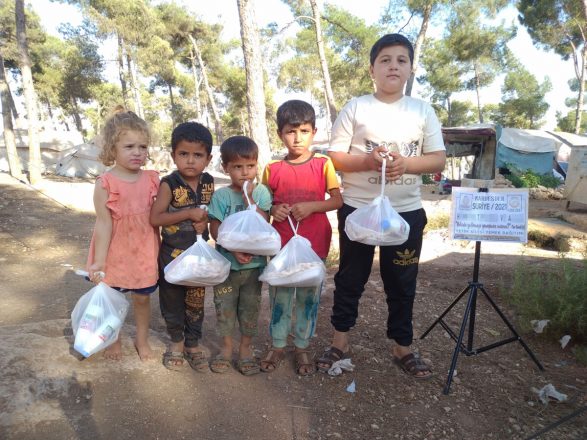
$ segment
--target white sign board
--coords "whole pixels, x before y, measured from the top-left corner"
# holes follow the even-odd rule
[[[480,192],[478,188],[452,187],[452,203],[450,225],[450,237],[454,240],[489,241],[527,243],[528,205],[528,189],[513,189],[509,188],[499,189],[492,188],[485,192]]]

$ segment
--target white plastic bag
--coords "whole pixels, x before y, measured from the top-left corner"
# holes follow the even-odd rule
[[[202,235],[198,235],[196,242],[177,257],[164,268],[164,274],[165,278],[169,283],[173,284],[189,286],[214,286],[225,281],[229,274],[231,264],[227,259],[212,247],[203,239]]]
[[[385,181],[385,171],[386,161],[384,160],[382,165],[381,194],[378,196],[368,205],[357,209],[346,218],[345,227],[345,232],[350,240],[370,245],[399,245],[403,243],[408,239],[410,228],[409,224],[394,210],[387,196],[384,195]]]
[[[294,228],[291,219],[287,217],[294,232],[293,236],[288,242],[268,264],[259,278],[260,281],[266,282],[272,286],[293,287],[311,287],[321,285],[326,273],[326,269],[324,263],[312,248],[309,240],[297,234],[298,225]]]
[[[101,282],[84,294],[78,301],[71,314],[72,326],[75,337],[74,349],[84,356],[88,357],[109,346],[118,339],[119,333],[129,308],[129,303],[123,294]]]
[[[257,212],[256,205],[249,200],[246,191],[247,181],[243,188],[249,206],[247,209],[233,214],[225,218],[222,222],[218,230],[217,243],[229,251],[242,252],[257,255],[275,255],[281,249],[281,239],[278,232]]]

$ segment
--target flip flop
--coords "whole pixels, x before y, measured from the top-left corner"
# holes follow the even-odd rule
[[[294,355],[295,361],[295,365],[296,373],[301,376],[308,376],[312,375],[316,372],[316,368],[315,364],[311,358],[309,350],[296,349]],[[301,371],[306,369],[309,371]]]
[[[217,355],[212,361],[210,365],[210,368],[212,372],[221,374],[225,373],[229,371],[231,367],[231,363],[230,360],[221,355]]]
[[[285,356],[285,349],[281,349],[272,348],[268,352],[264,359],[261,360],[260,370],[264,372],[269,372],[269,373],[274,371],[278,368]]]
[[[166,351],[163,355],[162,364],[168,369],[172,371],[180,371],[184,366],[184,356],[182,352],[178,352]]]
[[[240,373],[246,376],[248,376],[260,373],[260,368],[259,364],[257,360],[253,358],[247,358],[243,359],[239,359],[236,363],[237,368]]]
[[[396,365],[397,365],[407,374],[418,380],[425,380],[433,377],[433,373],[430,367],[418,354],[411,353],[400,358],[394,355],[393,360]],[[423,373],[425,374],[418,374]]]
[[[204,373],[209,371],[208,361],[204,353],[205,352],[192,352],[194,353],[184,351],[183,355],[189,364],[191,368],[198,372]]]
[[[350,358],[350,349],[346,353],[339,349],[335,347],[331,346],[325,350],[321,357],[317,361],[317,367],[320,372],[327,373],[330,369],[334,363],[340,360]]]

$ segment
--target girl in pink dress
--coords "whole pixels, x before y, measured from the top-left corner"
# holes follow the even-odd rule
[[[150,210],[158,190],[159,180],[157,171],[142,170],[147,157],[150,133],[147,123],[135,114],[118,107],[115,112],[106,122],[102,133],[103,146],[100,158],[104,164],[113,167],[97,179],[94,192],[94,204],[97,218],[90,247],[87,265],[90,278],[95,283],[102,281],[121,292],[131,292],[136,328],[135,346],[141,360],[151,359],[153,355],[148,339],[150,316],[150,294],[156,290],[158,277],[157,260],[159,245],[159,231],[149,223]],[[122,355],[120,338],[105,350],[104,357],[120,361]]]

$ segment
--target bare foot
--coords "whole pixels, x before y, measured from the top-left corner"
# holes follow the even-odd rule
[[[120,361],[122,359],[122,355],[121,342],[119,338],[118,340],[104,350],[103,357],[110,360]]]
[[[138,354],[141,361],[149,361],[154,359],[154,354],[148,342],[140,344],[139,343],[135,341],[135,348]]]

